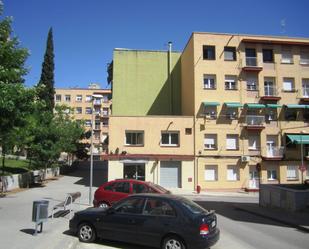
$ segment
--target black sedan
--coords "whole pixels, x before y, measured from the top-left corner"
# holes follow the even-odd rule
[[[126,198],[118,202],[113,206],[104,210],[101,208],[90,208],[76,213],[70,221],[70,230],[77,234],[81,242],[93,242],[97,237],[110,240],[119,241],[167,249],[190,249],[209,248],[219,240],[220,232],[217,226],[217,219],[214,211],[207,211],[195,203],[183,197],[172,195],[148,194],[138,194]]]

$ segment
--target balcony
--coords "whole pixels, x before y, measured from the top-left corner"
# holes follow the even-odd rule
[[[245,65],[242,66],[242,70],[252,72],[259,72],[263,69],[262,67],[258,65],[257,57],[246,57],[245,63],[246,61]]]
[[[269,147],[263,148],[262,153],[262,159],[266,161],[278,161],[282,160],[282,159],[284,155],[284,147],[277,147],[271,146],[273,147]]]
[[[257,130],[257,131],[261,130],[265,128],[265,116],[249,115],[247,115],[246,118],[246,122],[245,127],[246,125],[247,130]]]
[[[94,99],[93,104],[95,105],[93,106],[98,106],[102,105],[102,103],[101,99]]]
[[[303,102],[309,102],[309,87],[304,87],[298,91],[298,95],[297,97]]]
[[[279,95],[279,93],[276,87],[275,86],[267,85],[265,86],[264,87],[264,94],[263,94],[260,96],[261,100],[268,101],[278,101],[282,98]]]

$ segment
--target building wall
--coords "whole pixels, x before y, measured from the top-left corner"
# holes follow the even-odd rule
[[[171,78],[168,77],[169,73],[168,68],[168,52],[164,51],[143,51],[119,49],[115,49],[113,59],[113,115],[131,116],[136,115],[140,116],[145,115],[159,115],[180,114],[181,111],[180,90],[181,77],[180,52],[171,52]],[[171,81],[173,86],[172,91],[173,95],[171,95]]]
[[[177,116],[142,116],[138,117],[128,116],[113,116],[110,117],[110,126],[113,128],[108,132],[110,133],[109,146],[111,152],[115,153],[116,149],[118,148],[119,153],[125,151],[130,154],[157,154],[180,155],[193,155],[193,117]],[[125,145],[125,131],[144,131],[144,146],[139,146]],[[162,131],[179,131],[179,146],[161,146],[160,143]],[[191,129],[191,134],[186,134],[186,129]]]
[[[246,118],[248,110],[244,107],[238,108],[238,118],[234,120],[225,119],[226,109],[225,102],[253,103],[260,103],[265,104],[269,103],[282,105],[291,104],[307,104],[301,102],[300,95],[302,87],[302,79],[309,79],[309,66],[300,65],[300,54],[305,44],[308,49],[309,39],[301,39],[270,37],[263,37],[223,34],[193,33],[182,55],[183,77],[183,89],[188,88],[190,80],[194,79],[194,105],[195,125],[195,146],[196,156],[201,157],[196,160],[198,171],[198,184],[205,188],[240,188],[245,187],[249,178],[249,168],[258,163],[262,162],[262,180],[268,183],[273,183],[267,179],[267,168],[277,167],[278,181],[285,183],[296,183],[300,180],[287,181],[287,165],[301,165],[299,144],[293,149],[287,149],[282,163],[262,160],[262,157],[266,155],[266,146],[267,136],[277,136],[277,147],[285,146],[285,135],[289,133],[298,134],[302,132],[309,134],[308,123],[302,116],[303,109],[298,111],[297,121],[287,121],[284,117],[285,107],[277,108],[279,120],[265,122],[262,131],[248,131],[246,127]],[[264,77],[274,77],[280,101],[266,101],[261,98],[265,95],[264,88]],[[245,48],[256,48],[258,65],[262,71],[249,72],[243,69],[246,63]],[[219,102],[216,109],[218,117],[212,120],[205,117],[203,102]],[[218,165],[218,180],[211,182],[204,179],[205,165]],[[227,169],[227,163],[239,166],[239,181],[226,181]],[[208,151],[204,146],[204,134],[217,134],[217,149]],[[293,64],[281,64],[282,47],[292,47],[293,59]],[[226,138],[227,134],[235,134],[239,137],[237,150],[226,150]],[[216,60],[203,60],[203,45],[215,46]],[[216,76],[216,89],[204,89],[203,80],[204,74]],[[236,61],[224,61],[224,46],[236,47]],[[237,90],[225,90],[225,79],[226,75],[236,76],[237,82]],[[258,91],[247,91],[247,78],[254,73],[258,79]],[[294,78],[296,91],[287,92],[283,90],[283,81],[284,77]],[[274,63],[263,63],[262,49],[272,49],[274,54]],[[258,150],[254,151],[249,148],[249,138],[253,133],[259,137],[260,143]],[[190,103],[183,94],[182,110],[187,113],[192,110]],[[250,155],[250,161],[242,163],[239,162],[242,155]],[[257,115],[266,116],[268,109],[257,110]],[[186,73],[185,66],[193,70],[193,77]],[[243,39],[250,40],[244,43]],[[193,56],[193,63],[190,61]]]

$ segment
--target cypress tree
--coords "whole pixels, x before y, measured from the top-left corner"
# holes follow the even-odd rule
[[[48,34],[48,35],[45,54],[44,56],[44,60],[42,64],[42,70],[40,80],[38,84],[38,91],[39,99],[44,100],[46,104],[46,110],[48,110],[52,112],[55,104],[54,101],[54,96],[55,92],[54,87],[54,56],[53,35],[52,28],[50,28]]]

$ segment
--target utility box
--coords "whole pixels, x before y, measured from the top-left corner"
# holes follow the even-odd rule
[[[48,209],[49,201],[45,200],[38,200],[33,202],[32,217],[32,221],[35,222],[35,231],[34,235],[37,235],[38,231],[38,227],[40,224],[40,231],[38,232],[42,232],[43,228],[43,222],[44,222],[48,220]]]

